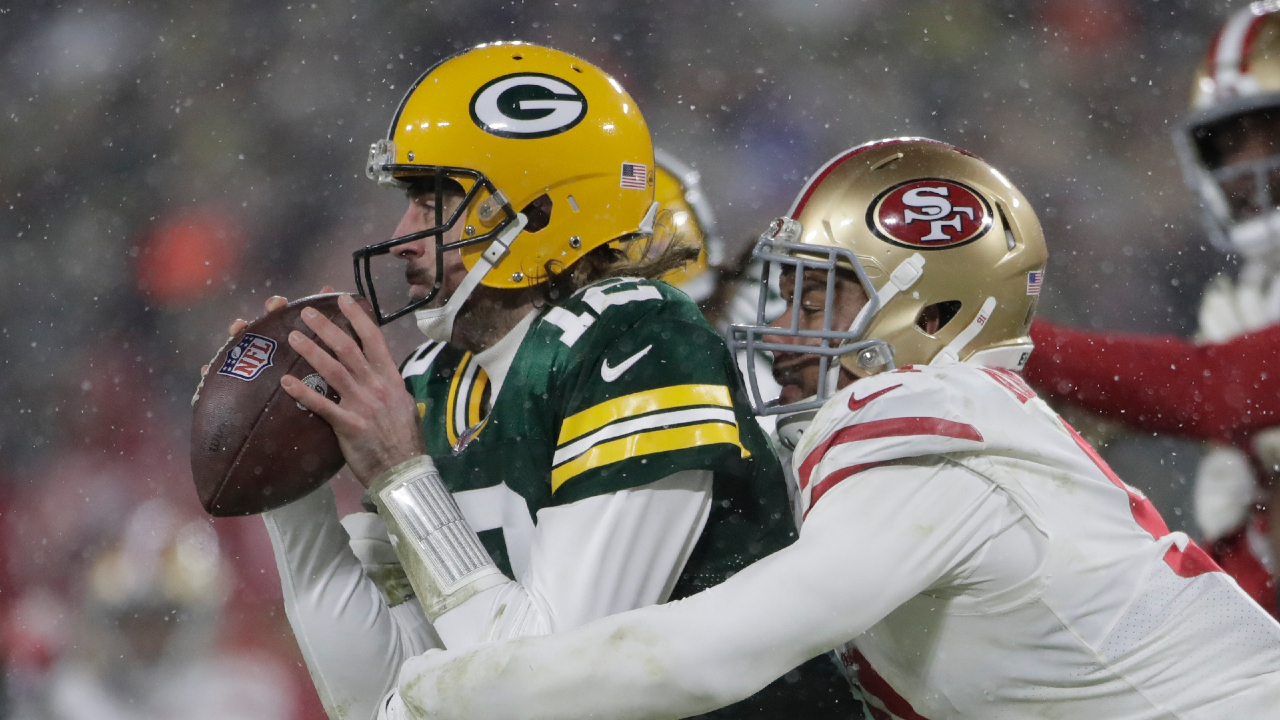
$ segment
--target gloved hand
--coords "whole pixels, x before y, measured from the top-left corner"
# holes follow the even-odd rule
[[[1195,517],[1203,535],[1204,542],[1208,544],[1235,531],[1246,523],[1256,500],[1257,486],[1249,460],[1238,448],[1221,445],[1207,452],[1200,462],[1194,487],[1194,503]]]

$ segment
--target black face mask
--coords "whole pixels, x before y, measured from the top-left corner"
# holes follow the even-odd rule
[[[378,325],[384,325],[427,305],[439,294],[443,283],[445,252],[493,240],[517,218],[507,199],[483,174],[469,169],[438,166],[407,166],[383,165],[379,169],[385,173],[412,172],[414,182],[430,184],[435,200],[434,225],[427,229],[397,237],[362,248],[352,253],[357,291],[371,302]],[[432,288],[424,298],[408,301],[399,308],[384,312],[375,284],[374,259],[392,253],[401,245],[428,237],[435,238],[435,271]],[[503,215],[489,231],[479,235],[464,235],[463,239],[450,243],[445,242],[445,236],[463,217],[482,194],[488,194],[477,209],[477,216],[486,223],[499,213]],[[461,201],[446,218],[444,212],[444,192],[446,183],[456,183],[459,178],[472,181]]]

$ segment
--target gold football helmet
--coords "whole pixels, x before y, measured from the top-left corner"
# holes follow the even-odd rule
[[[95,557],[88,571],[85,613],[93,636],[86,640],[116,670],[124,672],[188,658],[207,647],[229,590],[230,571],[219,549],[217,535],[206,521],[183,522],[181,515],[163,500],[153,499],[142,504],[127,520],[121,538]]]
[[[855,274],[869,300],[848,328],[832,327],[834,293],[828,291],[822,331],[801,330],[798,317],[804,283],[795,283],[790,328],[770,327],[762,293],[755,325],[733,325],[731,345],[749,353],[759,350],[819,354],[820,378],[817,398],[782,406],[762,400],[754,373],[747,379],[757,413],[773,414],[817,408],[834,392],[839,365],[862,377],[899,366],[931,363],[941,358],[1021,370],[1033,347],[1028,330],[1038,302],[1047,254],[1040,223],[1024,196],[999,172],[970,153],[940,142],[914,137],[871,142],[836,156],[811,176],[787,215],[774,221],[759,241],[753,255],[764,262],[764,279],[788,266],[800,277],[809,269],[826,270],[830,284],[838,271]],[[920,318],[930,307],[936,308],[943,324],[932,334],[923,329]],[[795,337],[796,343],[765,343],[764,335]],[[801,342],[801,338],[820,340],[817,346]]]
[[[705,301],[714,292],[716,284],[716,271],[724,262],[725,248],[717,233],[714,212],[702,189],[699,173],[661,149],[655,149],[656,175],[655,200],[659,205],[658,225],[668,225],[667,233],[656,233],[651,243],[633,243],[627,252],[636,260],[658,257],[672,241],[700,248],[700,253],[695,261],[662,276],[661,280],[679,288],[697,302]]]
[[[355,253],[357,286],[372,302],[381,325],[427,304],[439,292],[445,251],[458,250],[469,273],[450,301],[454,313],[478,283],[495,288],[519,288],[547,281],[548,262],[563,270],[602,244],[651,232],[655,212],[653,150],[648,129],[635,102],[615,79],[585,61],[558,50],[519,42],[499,42],[475,47],[439,62],[412,85],[396,112],[386,138],[372,146],[366,174],[382,184],[406,188],[408,180],[430,176],[437,196],[435,227],[364,248]],[[401,243],[430,237],[436,242],[436,284],[428,297],[388,313],[380,306],[370,260],[393,251]],[[447,180],[466,193],[459,207],[445,218],[441,194]],[[461,222],[461,240],[446,244],[444,234]],[[436,317],[444,310],[422,311]]]
[[[1190,113],[1172,136],[1187,184],[1203,203],[1203,216],[1212,242],[1221,249],[1242,254],[1245,258],[1269,260],[1280,265],[1280,153],[1270,151],[1267,156],[1234,163],[1221,156],[1225,138],[1234,138],[1238,144],[1257,131],[1256,121],[1269,115],[1280,118],[1280,1],[1255,2],[1233,14],[1215,36],[1205,57],[1195,72]],[[1264,137],[1267,145],[1273,149],[1280,138]]]

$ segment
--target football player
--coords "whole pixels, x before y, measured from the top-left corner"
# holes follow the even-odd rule
[[[296,335],[289,340],[342,397],[335,404],[294,377],[281,382],[292,398],[332,423],[351,470],[391,534],[382,544],[366,516],[347,524],[364,549],[360,559],[349,549],[328,488],[267,515],[290,619],[323,701],[333,717],[372,718],[404,660],[433,647],[466,648],[486,641],[564,631],[614,613],[696,594],[792,542],[794,532],[780,466],[752,415],[729,351],[686,294],[653,280],[694,257],[679,241],[655,257],[628,258],[626,244],[648,241],[658,220],[651,139],[637,105],[616,80],[577,57],[537,45],[495,42],[444,59],[414,83],[370,157],[369,176],[408,193],[409,205],[392,239],[356,252],[357,280],[380,324],[411,313],[428,340],[397,368],[376,325],[347,297],[342,304],[360,344],[314,312],[303,317],[327,348]],[[849,717],[857,705],[831,663],[822,659],[725,712],[724,717]],[[397,308],[394,287],[379,282],[379,261],[400,262],[410,301]],[[392,577],[399,559],[408,582]]]
[[[661,149],[655,149],[655,198],[660,208],[660,221],[668,225],[665,232],[656,234],[655,240],[647,243],[632,243],[632,254],[641,257],[656,258],[666,251],[671,241],[699,249],[696,259],[664,274],[661,280],[680,289],[700,306],[712,297],[718,283],[720,268],[724,265],[726,252],[722,238],[718,235],[714,211],[702,188],[700,173]]]
[[[1150,503],[1115,476],[1091,449],[1017,375],[1032,345],[1027,333],[1038,297],[1026,283],[1045,267],[1046,247],[1028,200],[1000,173],[965,151],[925,139],[895,139],[863,145],[833,158],[809,180],[789,212],[761,238],[755,253],[780,275],[787,311],[772,323],[738,327],[738,343],[773,350],[784,402],[797,409],[819,407],[794,454],[805,514],[800,540],[715,587],[680,602],[615,615],[568,633],[458,652],[430,653],[407,662],[381,717],[444,720],[680,718],[745,698],[796,664],[834,648],[863,689],[877,719],[1044,717],[1079,719],[1276,717],[1280,703],[1280,627],[1182,533],[1169,533]]]
[[[1233,14],[1216,36],[1193,81],[1192,111],[1173,137],[1187,182],[1200,201],[1212,244],[1244,259],[1236,281],[1220,276],[1205,292],[1199,314],[1199,331],[1195,343],[1174,337],[1079,331],[1036,322],[1031,335],[1040,348],[1026,369],[1027,378],[1049,396],[1073,403],[1136,428],[1211,440],[1217,446],[1203,458],[1195,483],[1194,514],[1213,557],[1258,602],[1275,614],[1275,579],[1280,552],[1280,387],[1280,179],[1280,15],[1275,3],[1254,3]]]
[[[155,720],[224,720],[231,717],[247,720],[286,720],[297,716],[294,693],[301,691],[281,664],[244,653],[219,650],[215,641],[228,591],[231,571],[218,547],[218,538],[207,522],[184,522],[177,510],[158,498],[143,503],[127,520],[117,541],[94,554],[82,590],[83,606],[73,653],[59,661],[51,673],[39,708],[18,707],[15,716],[80,720],[111,718],[147,718]]]

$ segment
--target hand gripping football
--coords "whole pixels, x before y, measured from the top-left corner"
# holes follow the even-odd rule
[[[280,378],[288,373],[336,402],[339,398],[305,359],[293,351],[286,338],[295,329],[324,346],[299,316],[303,308],[313,307],[358,341],[348,319],[339,311],[337,293],[302,298],[257,320],[225,344],[212,361],[194,396],[191,444],[191,463],[196,489],[203,507],[214,517],[257,514],[290,503],[317,488],[339,471],[345,462],[334,431],[324,419],[305,409],[280,387]],[[365,298],[354,298],[368,312],[372,311]]]

